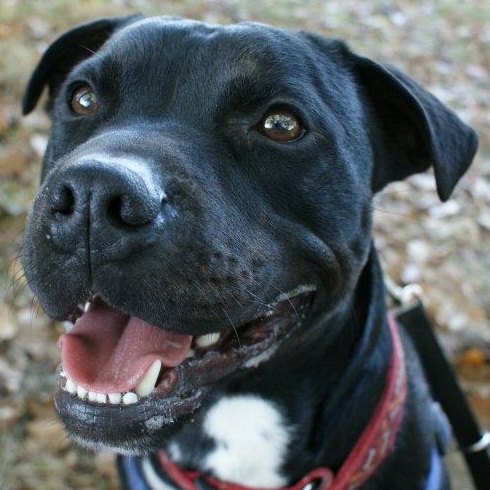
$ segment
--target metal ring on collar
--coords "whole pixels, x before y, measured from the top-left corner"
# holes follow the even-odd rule
[[[384,275],[385,286],[392,299],[401,306],[408,306],[418,302],[420,302],[425,305],[428,303],[427,298],[422,287],[418,284],[413,283],[403,286],[399,286],[386,272]]]
[[[461,449],[465,453],[477,453],[485,450],[489,448],[490,446],[490,432],[485,432],[477,442],[473,444]]]

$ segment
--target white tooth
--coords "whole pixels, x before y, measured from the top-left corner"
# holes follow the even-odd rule
[[[138,396],[133,392],[127,392],[122,396],[122,400],[123,404],[128,405],[138,402]]]
[[[79,398],[84,399],[88,392],[89,391],[80,386],[78,386],[77,389],[77,394]]]
[[[89,311],[91,305],[90,301],[87,301],[84,306],[84,311],[85,313]]]
[[[73,322],[69,321],[65,321],[61,323],[66,333],[67,332],[68,332],[73,328],[74,324]]]
[[[121,403],[122,399],[122,395],[123,394],[119,393],[108,394],[109,403],[113,404],[118,405]]]
[[[196,338],[196,345],[199,347],[203,348],[208,347],[218,342],[220,338],[220,333],[218,332],[214,332],[216,333],[211,333],[202,335]]]
[[[195,353],[196,352],[192,349],[189,349],[186,355],[187,358],[191,358],[194,357]]]
[[[107,399],[107,398],[106,394],[100,393],[96,393],[96,399],[97,403],[101,404],[105,404]]]
[[[68,378],[67,377],[66,383],[64,387],[65,390],[71,394],[76,394],[77,392],[77,388],[78,388],[75,382]]]
[[[94,402],[98,401],[97,400],[97,393],[89,391],[88,393],[88,397],[89,401]]]
[[[60,377],[67,378],[67,375],[66,374],[62,369],[59,374]]]
[[[139,397],[145,397],[149,395],[153,390],[157,381],[161,368],[162,364],[160,360],[155,360],[149,368],[137,386],[135,390]]]

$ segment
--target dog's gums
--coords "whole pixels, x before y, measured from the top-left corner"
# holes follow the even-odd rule
[[[273,305],[259,317],[242,326],[195,336],[169,332],[155,327],[109,306],[97,298],[78,310],[82,313],[67,333],[60,338],[59,345],[62,351],[61,389],[87,403],[123,406],[134,404],[149,396],[163,397],[174,396],[184,397],[198,388],[214,382],[242,368],[253,368],[269,358],[278,347],[280,340],[286,337],[302,324],[311,303],[314,287],[302,286],[289,294],[281,295]]]

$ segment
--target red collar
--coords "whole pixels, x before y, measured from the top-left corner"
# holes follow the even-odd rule
[[[403,348],[395,321],[392,317],[388,315],[388,324],[392,341],[392,351],[389,369],[384,390],[371,419],[352,450],[336,475],[328,468],[318,468],[311,471],[293,485],[279,490],[353,490],[359,488],[375,471],[385,459],[394,446],[396,436],[403,417],[403,410],[407,387]],[[198,481],[205,482],[209,486],[217,490],[261,490],[221,481],[199,472],[186,470],[179,467],[168,458],[161,450],[158,454],[162,468],[170,479],[182,490],[198,490],[204,486],[198,486]]]

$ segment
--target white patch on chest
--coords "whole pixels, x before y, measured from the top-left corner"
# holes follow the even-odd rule
[[[212,472],[218,479],[252,487],[271,488],[284,486],[287,482],[280,472],[281,465],[285,456],[290,438],[290,433],[278,408],[272,403],[254,395],[236,395],[238,396],[223,398],[211,407],[205,417],[203,425],[204,432],[215,441],[216,446],[206,457],[203,463],[203,469]]]

